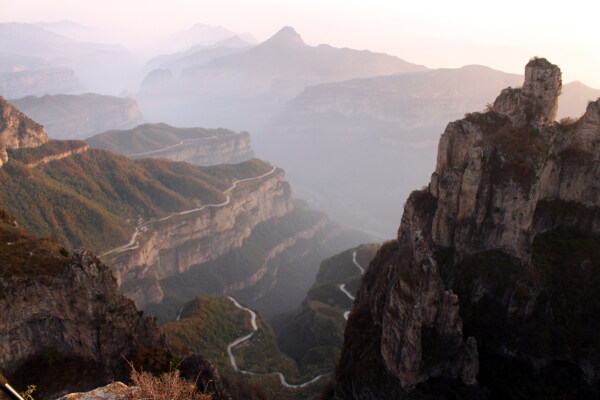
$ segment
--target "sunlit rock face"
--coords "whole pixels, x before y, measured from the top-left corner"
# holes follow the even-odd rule
[[[510,398],[505,382],[516,380],[515,369],[500,367],[512,362],[528,374],[526,390],[549,390],[552,374],[565,368],[564,361],[574,372],[574,381],[555,389],[558,393],[594,393],[599,378],[600,362],[588,349],[600,346],[595,340],[581,347],[576,337],[566,333],[553,343],[541,338],[549,332],[588,332],[588,317],[575,317],[567,324],[564,319],[573,312],[564,304],[572,304],[582,315],[592,315],[597,308],[592,294],[583,302],[580,293],[600,293],[600,266],[590,251],[595,247],[581,244],[600,240],[600,132],[599,119],[600,101],[592,102],[578,123],[554,123],[561,86],[561,70],[544,59],[533,59],[527,64],[523,89],[504,89],[488,112],[471,114],[448,125],[439,143],[436,169],[427,188],[412,193],[406,203],[397,239],[383,245],[365,275],[346,329],[344,346],[336,378],[336,399],[425,398],[459,393],[466,398],[483,398],[500,393]],[[553,253],[565,235],[581,238],[577,246],[584,246],[570,257],[563,258],[565,251]],[[578,257],[589,267],[571,266],[569,259]],[[577,282],[581,287],[572,293],[567,282]]]
[[[20,112],[11,104],[7,102],[4,98],[0,97],[0,167],[8,160],[6,149],[15,149],[27,147],[36,147],[48,141],[48,137],[43,127],[32,120]]]
[[[240,247],[244,239],[248,237],[256,225],[271,218],[285,215],[293,209],[291,191],[285,179],[284,171],[279,169],[264,179],[257,185],[249,185],[236,191],[236,195],[231,197],[231,202],[223,207],[208,208],[201,212],[193,213],[166,221],[156,229],[146,235],[139,247],[129,251],[110,254],[103,258],[111,265],[120,282],[135,281],[141,284],[131,286],[125,293],[135,300],[139,308],[148,304],[161,302],[163,295],[158,280],[183,273],[192,266],[215,259],[233,249]],[[248,282],[234,282],[239,286],[251,284],[252,279],[260,279],[252,276]]]

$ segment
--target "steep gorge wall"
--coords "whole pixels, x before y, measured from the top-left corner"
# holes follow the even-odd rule
[[[330,223],[329,219],[324,216],[322,218],[309,228],[283,240],[269,250],[264,259],[262,264],[258,270],[248,278],[243,281],[232,283],[227,286],[222,290],[222,294],[237,292],[255,284],[266,276],[268,272],[268,263],[286,250],[292,247],[300,240],[312,239]],[[277,269],[272,272],[272,275],[275,280],[267,289],[268,290],[276,283]],[[257,297],[261,297],[264,295],[264,291],[255,295]],[[305,254],[302,254],[297,257],[301,257]]]
[[[41,165],[68,157],[78,154],[82,153],[89,150],[89,145],[83,142],[81,142],[79,146],[71,150],[55,154],[49,156],[45,156],[36,161],[25,164],[26,168],[34,168]]]
[[[167,158],[176,161],[182,161],[204,166],[215,165],[223,163],[228,163],[232,164],[244,161],[254,157],[254,152],[251,146],[250,135],[248,132],[240,132],[229,135],[224,134],[204,139],[182,141],[179,145],[174,146],[170,146],[164,150],[153,151],[147,153],[128,155],[132,158],[155,157]]]
[[[249,236],[254,226],[273,217],[282,216],[290,212],[293,207],[289,185],[285,182],[283,170],[278,169],[272,174],[260,180],[260,183],[252,183],[236,188],[231,195],[231,203],[220,207],[208,207],[201,211],[163,221],[142,235],[139,248],[107,255],[104,260],[111,265],[120,282],[146,282],[140,285],[134,283],[124,292],[130,296],[140,308],[151,302],[160,302],[163,295],[157,280],[185,272],[193,265],[200,264],[217,258],[230,250],[241,246],[243,239]],[[150,291],[148,285],[148,279],[152,282]]]

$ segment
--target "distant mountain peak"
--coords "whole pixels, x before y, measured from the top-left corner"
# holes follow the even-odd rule
[[[292,45],[303,45],[305,44],[301,36],[297,33],[293,27],[288,26],[284,26],[274,35],[263,43],[265,45],[287,46]]]

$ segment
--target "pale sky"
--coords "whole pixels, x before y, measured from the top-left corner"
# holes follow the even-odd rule
[[[309,45],[327,43],[335,46],[384,52],[430,67],[457,67],[469,64],[482,64],[508,72],[522,73],[525,64],[531,56],[543,56],[562,68],[564,82],[579,80],[592,87],[600,88],[600,34],[598,28],[600,3],[589,0],[572,0],[567,2],[514,0],[491,1],[479,0],[431,1],[349,0],[109,0],[0,0],[0,22],[29,22],[70,20],[95,27],[126,30],[140,37],[186,29],[195,23],[223,26],[233,31],[252,33],[260,42],[287,25],[294,27]]]

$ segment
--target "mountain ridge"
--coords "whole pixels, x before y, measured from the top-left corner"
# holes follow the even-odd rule
[[[533,59],[526,66],[523,88],[504,88],[488,111],[473,113],[448,125],[440,140],[436,167],[428,186],[409,195],[396,240],[384,243],[365,274],[346,328],[344,345],[336,376],[335,399],[417,398],[422,399],[452,396],[469,399],[496,398],[592,398],[599,393],[600,344],[593,334],[597,327],[588,317],[599,311],[598,298],[600,269],[594,249],[599,244],[598,203],[598,157],[595,148],[600,136],[600,101],[590,103],[580,121],[554,122],[562,83],[560,69],[544,59]]]

